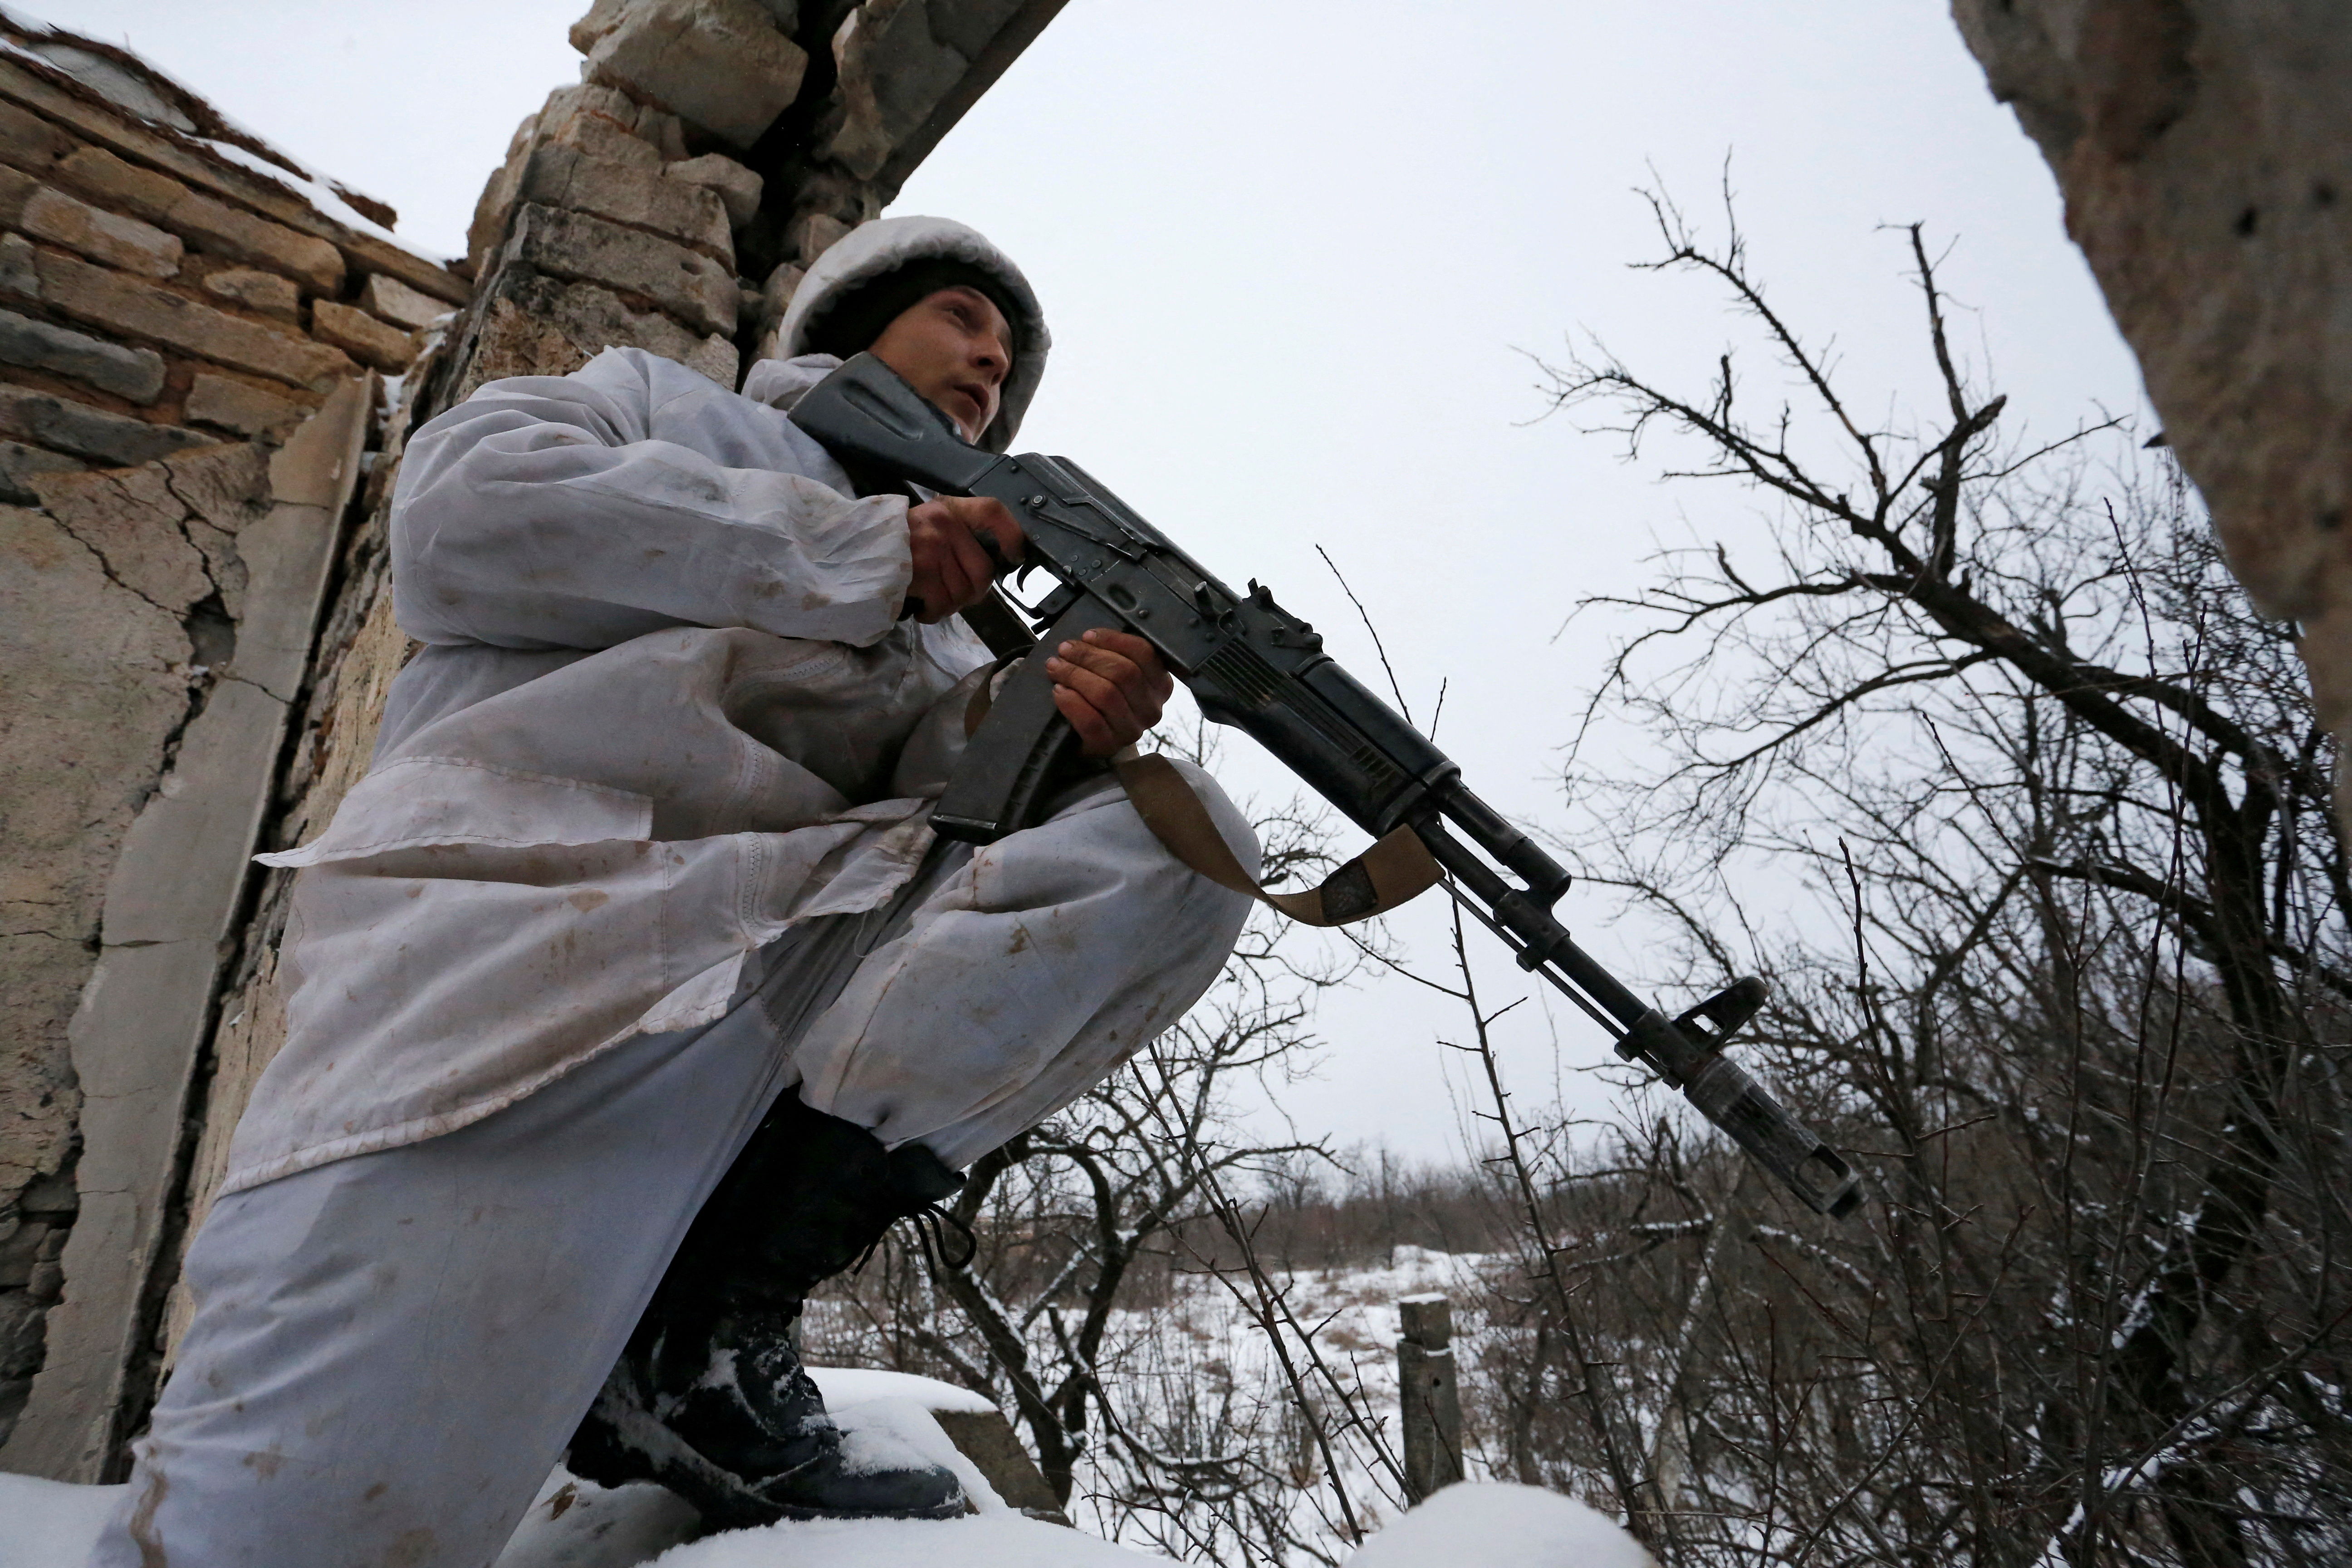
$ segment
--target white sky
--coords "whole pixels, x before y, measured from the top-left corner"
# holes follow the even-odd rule
[[[1588,329],[1652,377],[1696,388],[1739,328],[1698,282],[1629,271],[1655,247],[1634,187],[1655,175],[1708,220],[1727,153],[1755,259],[1785,314],[1837,341],[1845,384],[1864,408],[1936,407],[1898,224],[1923,219],[1944,244],[1968,359],[2011,395],[2009,419],[2055,431],[2092,407],[2137,408],[2138,376],[2062,225],[2053,182],[1932,0],[1678,0],[1673,4],[1076,0],[918,173],[896,210],[955,216],[988,232],[1029,270],[1055,331],[1055,362],[1019,444],[1075,457],[1232,582],[1257,576],[1329,634],[1339,658],[1377,685],[1373,652],[1313,547],[1329,550],[1378,619],[1416,712],[1451,679],[1442,739],[1488,799],[1532,822],[1560,821],[1558,751],[1601,658],[1632,624],[1592,616],[1553,636],[1578,595],[1640,587],[1659,539],[1756,537],[1750,505],[1734,490],[1654,483],[1607,441],[1548,421],[1523,350],[1559,358],[1567,333]],[[127,44],[285,151],[397,207],[411,242],[456,255],[476,195],[519,120],[577,71],[563,33],[585,0],[49,0],[38,12],[60,26]],[[1389,980],[1327,1005],[1324,1071],[1282,1097],[1300,1130],[1436,1159],[1459,1147],[1464,1083],[1433,1040],[1460,1022],[1411,984]],[[1607,1055],[1598,1033],[1561,1005],[1558,1047],[1534,1007],[1503,1027],[1506,1067],[1529,1103],[1550,1099],[1556,1072]],[[1559,911],[1598,955],[1638,972],[1647,932],[1572,889]],[[1417,955],[1441,958],[1434,897],[1399,927]],[[1265,764],[1238,757],[1229,775],[1239,790],[1281,787]],[[1524,989],[1507,963],[1492,964],[1490,998]],[[1570,1103],[1597,1105],[1597,1088],[1570,1078]]]

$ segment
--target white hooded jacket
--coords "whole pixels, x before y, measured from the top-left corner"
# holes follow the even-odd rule
[[[225,1193],[353,1154],[415,1142],[476,1121],[633,1036],[707,1023],[728,1007],[745,956],[800,921],[877,908],[915,872],[931,841],[927,813],[961,750],[971,685],[990,656],[958,619],[928,627],[898,617],[911,578],[903,497],[855,497],[845,474],[784,412],[837,361],[814,354],[755,365],[741,395],[644,351],[610,349],[573,375],[493,382],[409,439],[390,523],[399,624],[426,646],[395,680],[373,764],[317,840],[265,861],[301,868],[288,939],[288,1037],[234,1137]],[[990,445],[1003,447],[1035,386],[1048,341],[1025,280],[979,235],[941,219],[899,218],[866,225],[826,253],[802,285],[782,334],[789,351],[830,295],[911,258],[948,255],[987,268],[1029,319]]]

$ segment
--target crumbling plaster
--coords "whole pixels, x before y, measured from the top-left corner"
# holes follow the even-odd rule
[[[68,1064],[79,1093],[79,1214],[60,1252],[62,1296],[47,1313],[42,1365],[0,1462],[67,1479],[101,1479],[115,1449],[122,1388],[142,1360],[155,1262],[170,1238],[184,1149],[183,1131],[212,1021],[211,1005],[226,944],[232,942],[291,705],[299,690],[346,502],[356,482],[373,400],[370,382],[351,381],[275,454],[250,444],[216,447],[130,470],[39,479],[46,521],[89,556],[112,595],[96,611],[151,627],[165,644],[183,689],[176,715],[147,704],[152,752],[128,754],[110,784],[118,795],[146,786],[114,845],[97,846],[90,865],[112,864],[97,908],[95,953],[85,944],[79,1000],[67,1032]],[[86,627],[55,625],[43,654],[69,647]],[[217,600],[216,631],[180,619]],[[59,740],[71,751],[104,721],[94,723]]]
[[[0,1467],[82,1481],[118,1475],[189,1305],[176,1283],[181,1248],[210,1203],[234,1123],[283,1035],[277,968],[289,878],[247,870],[249,853],[312,837],[366,765],[388,687],[411,648],[390,616],[383,525],[404,431],[498,375],[564,374],[615,343],[668,355],[730,386],[771,335],[805,266],[853,224],[878,213],[908,173],[1058,10],[1063,0],[600,0],[574,34],[587,68],[522,125],[486,190],[455,273],[321,217],[299,199],[191,145],[183,132],[219,118],[123,55],[114,97],[0,57],[0,493],[41,510],[0,509],[0,595],[46,596],[56,616],[19,624],[54,654],[49,695],[17,687],[47,720],[19,719],[1,689],[0,773],[25,778],[47,849],[9,882],[0,954],[46,1000],[0,1039]],[[286,440],[247,510],[226,521],[191,490],[196,474],[256,463]],[[366,366],[406,370],[402,399],[362,480]],[[12,1434],[8,1354],[39,1372]],[[89,779],[44,773],[48,753],[75,755]]]
[[[2298,622],[2323,722],[2340,739],[2352,733],[2352,30],[2340,0],[1954,0],[1954,17],[1997,98],[2011,104],[2051,166],[2064,197],[2066,219],[2137,360],[2168,440],[2209,504],[2231,564],[2263,611]]]

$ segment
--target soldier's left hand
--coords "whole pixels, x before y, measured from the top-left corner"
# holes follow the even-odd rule
[[[1150,641],[1131,634],[1100,629],[1087,632],[1082,640],[1062,642],[1045,667],[1055,684],[1055,702],[1080,738],[1085,756],[1106,758],[1136,742],[1159,722],[1174,683]]]

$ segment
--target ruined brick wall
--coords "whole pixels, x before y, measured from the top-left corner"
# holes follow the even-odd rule
[[[469,262],[482,284],[448,392],[458,396],[496,375],[569,371],[609,342],[636,343],[732,384],[742,366],[772,351],[772,334],[807,265],[855,225],[878,215],[919,163],[1059,10],[1065,0],[600,0],[570,33],[584,58],[582,85],[560,89],[518,130],[505,163],[486,187],[469,234]]]
[[[89,1478],[115,1435],[105,1416],[135,1366],[160,1298],[153,1271],[173,1246],[191,1108],[201,1102],[215,994],[236,939],[255,848],[372,431],[383,374],[407,365],[419,327],[467,297],[464,279],[366,227],[393,215],[361,196],[327,195],[190,96],[104,45],[2,25],[18,52],[0,58],[0,796],[7,847],[0,906],[0,1465]]]
[[[2352,736],[2352,28],[2340,0],[1954,0],[1954,16],[1997,98],[2011,104],[2053,170],[2066,202],[2066,220],[2139,363],[2169,443],[2210,504],[2231,564],[2264,612],[2297,621],[2323,721],[2340,740]]]
[[[406,431],[492,378],[571,372],[608,345],[636,346],[677,360],[729,386],[764,351],[805,267],[856,222],[877,215],[919,162],[1061,7],[1057,0],[598,0],[570,34],[583,57],[582,83],[557,89],[521,127],[482,195],[459,271],[415,276],[283,215],[205,187],[197,194],[329,242],[305,270],[257,257],[215,270],[213,256],[235,257],[161,192],[114,207],[182,241],[181,271],[155,279],[105,262],[112,272],[275,334],[263,347],[282,355],[297,335],[339,357],[303,378],[287,360],[274,372],[157,340],[165,307],[97,325],[100,347],[153,349],[172,366],[161,402],[133,406],[78,392],[80,403],[142,424],[270,439],[365,363],[390,371],[423,345],[373,444],[331,558],[331,577],[272,741],[236,752],[259,776],[249,824],[194,834],[220,858],[290,846],[316,835],[367,764],[386,691],[411,648],[390,616],[384,510]],[[216,1190],[231,1131],[284,1030],[276,973],[288,877],[239,874],[247,902],[209,947],[207,1005],[141,1113],[103,1141],[89,1138],[91,1075],[145,1058],[77,1026],[71,1050],[60,1012],[20,1063],[0,1064],[0,1112],[28,1105],[27,1135],[0,1148],[0,1184],[25,1151],[9,1258],[23,1256],[15,1361],[0,1368],[2,1428],[37,1368],[16,1434],[0,1451],[0,1467],[79,1480],[116,1478],[188,1308],[175,1283],[179,1251]],[[116,618],[156,646],[86,653],[80,673],[102,689],[64,729],[94,757],[118,686],[152,705],[159,741],[110,766],[118,795],[153,792],[190,670],[205,660],[181,616],[109,606],[65,617],[74,628]],[[114,1200],[103,1231],[136,1243],[110,1267],[70,1237],[93,1236],[89,1163],[100,1143],[133,1157],[153,1199],[130,1217]],[[247,428],[201,425],[233,395],[191,403],[195,374],[298,407]],[[51,986],[66,1014],[89,984],[100,894],[82,889],[89,911]],[[79,799],[55,795],[60,866],[86,850],[65,825],[89,819]],[[0,718],[0,768],[42,765]],[[191,182],[166,162],[105,144],[129,163]],[[423,340],[410,336],[445,300],[466,306]],[[39,177],[43,168],[0,144],[0,160]],[[0,100],[14,101],[8,66],[0,60]],[[84,1134],[80,1171],[70,1168],[76,1127]]]

